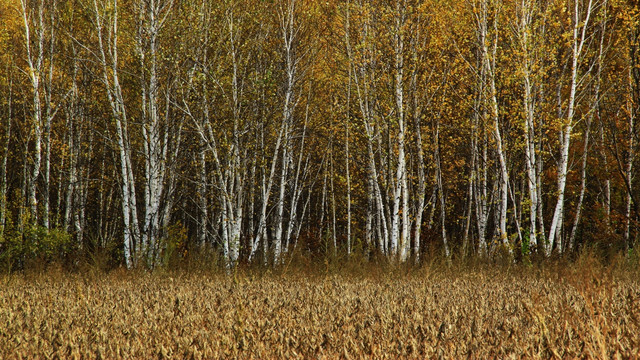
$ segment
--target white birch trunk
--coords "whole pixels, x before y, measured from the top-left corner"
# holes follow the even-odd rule
[[[74,50],[74,69],[72,77],[72,88],[67,111],[67,146],[69,150],[68,178],[65,194],[65,211],[62,224],[65,231],[69,231],[75,206],[74,203],[74,195],[76,184],[78,183],[77,164],[77,160],[80,153],[79,145],[80,135],[80,126],[76,126],[78,112],[77,109],[78,94],[77,81],[77,57]],[[62,179],[59,186],[62,187]]]
[[[280,17],[280,27],[283,43],[283,51],[285,67],[285,75],[284,94],[281,125],[277,138],[268,179],[265,185],[263,180],[263,203],[257,235],[252,244],[252,249],[249,257],[251,261],[259,243],[266,232],[267,209],[272,186],[274,181],[280,151],[282,147],[282,159],[280,173],[280,184],[276,218],[276,233],[274,241],[274,259],[277,265],[281,259],[284,217],[284,200],[286,195],[288,170],[292,159],[290,146],[293,114],[297,101],[295,94],[295,87],[298,80],[298,67],[301,59],[296,53],[295,49],[298,39],[299,26],[296,22],[296,0],[287,0],[281,8]]]
[[[405,20],[405,10],[400,1],[396,1],[395,53],[395,97],[398,125],[397,146],[398,152],[396,173],[394,182],[393,199],[392,226],[390,248],[390,255],[394,257],[399,255],[400,261],[405,262],[408,255],[406,246],[408,231],[408,200],[406,174],[405,144],[404,103],[404,88],[403,84],[404,70],[404,32],[403,28]],[[402,210],[402,217],[399,215]]]
[[[465,216],[465,227],[462,246],[462,254],[465,258],[469,253],[471,225],[471,221],[473,214],[474,204],[474,200],[477,196],[475,192],[477,178],[476,174],[477,150],[477,125],[475,121],[471,125],[471,145],[470,149],[471,151],[470,158],[471,162],[469,167],[470,171],[468,183],[468,197],[467,201],[468,203]],[[474,107],[472,117],[475,118],[476,109]]]
[[[309,155],[307,155],[307,159],[303,165],[303,160],[305,153],[305,144],[307,132],[307,128],[309,119],[309,111],[311,96],[311,88],[309,88],[306,105],[305,116],[300,143],[297,162],[295,168],[295,176],[293,180],[293,188],[292,186],[289,214],[289,220],[285,236],[284,252],[288,253],[290,249],[290,244],[293,239],[297,244],[297,235],[304,218],[304,208],[299,220],[298,217],[298,208],[304,188],[304,182],[308,175]],[[291,238],[294,237],[295,232],[295,239]]]
[[[369,241],[373,242],[373,234],[377,238],[378,248],[381,253],[387,254],[387,245],[390,239],[387,211],[380,186],[374,150],[374,141],[377,135],[374,130],[374,123],[373,110],[375,99],[371,92],[374,87],[372,83],[375,78],[374,69],[375,69],[374,44],[370,43],[368,38],[371,25],[368,13],[362,27],[361,35],[362,41],[358,44],[363,53],[360,57],[362,58],[362,63],[356,62],[356,54],[353,49],[347,31],[346,42],[346,47],[358,101],[367,139],[367,181],[369,190],[368,197],[371,213],[368,214],[368,226],[373,227],[375,221],[375,229],[367,230],[371,237]]]
[[[320,228],[319,234],[322,238],[324,242],[327,234],[325,230],[325,220],[326,212],[327,204],[326,206],[327,200],[327,188],[328,170],[328,166],[323,163],[322,172],[323,170],[323,180],[321,200],[320,207],[320,222],[319,220]],[[324,245],[328,248],[327,244]]]
[[[199,209],[198,234],[198,241],[200,249],[203,250],[207,244],[208,232],[208,207],[207,184],[208,180],[206,164],[206,155],[204,149],[199,151],[199,169],[198,196]],[[201,145],[204,143],[201,138]]]
[[[142,129],[145,167],[144,208],[144,222],[142,232],[142,247],[148,263],[152,268],[157,264],[161,250],[159,242],[161,235],[161,220],[164,211],[161,207],[165,189],[168,144],[167,129],[162,123],[159,113],[159,91],[158,58],[160,50],[159,37],[172,7],[173,0],[140,0],[138,4],[139,20],[137,42],[137,49],[143,74],[148,73],[148,78],[143,75],[141,87],[143,120]]]
[[[30,177],[28,183],[28,202],[30,209],[31,221],[37,224],[38,216],[38,207],[36,189],[37,182],[40,176],[42,157],[42,147],[43,127],[41,98],[41,77],[43,72],[45,31],[44,18],[44,0],[39,1],[37,19],[31,19],[35,15],[26,0],[20,0],[21,7],[24,24],[25,45],[27,54],[26,59],[28,67],[28,76],[31,86],[32,95],[31,114],[30,114],[34,132],[34,152],[32,157],[33,161]],[[35,40],[37,45],[32,51],[31,36],[32,26],[36,26]],[[37,26],[32,24],[31,21],[37,21]]]
[[[350,109],[351,87],[352,76],[351,73],[352,69],[349,66],[349,73],[347,95],[347,103],[345,125],[345,165],[346,171],[347,193],[347,254],[350,255],[352,246],[351,239],[351,224],[352,220],[351,203],[351,187],[350,164],[350,147],[349,149],[350,141],[349,135],[350,119]],[[348,15],[347,17],[347,25],[348,23]]]
[[[558,198],[554,212],[545,251],[546,256],[550,256],[556,242],[558,240],[558,251],[563,252],[563,245],[560,238],[556,240],[562,225],[562,220],[564,209],[564,201],[569,158],[570,143],[574,125],[574,121],[576,97],[578,89],[578,84],[581,78],[578,73],[584,46],[588,40],[586,35],[593,8],[593,0],[589,0],[587,5],[585,18],[582,20],[580,14],[579,0],[575,0],[574,7],[573,31],[572,40],[572,57],[570,87],[567,115],[561,126],[560,133],[561,140],[560,145],[560,152],[558,164],[557,187]]]
[[[609,160],[606,148],[605,141],[605,132],[604,127],[605,125],[601,118],[600,125],[600,146],[602,150],[601,154],[605,171],[607,175],[604,186],[604,197],[603,206],[605,213],[605,221],[607,233],[608,234],[612,233],[611,222],[611,179],[609,168]]]
[[[110,3],[112,8],[108,9],[109,4],[104,4],[100,7],[97,0],[94,0],[94,13],[95,19],[94,23],[98,42],[98,59],[103,71],[103,81],[116,127],[116,134],[120,164],[119,165],[122,197],[123,226],[123,247],[126,266],[130,268],[137,265],[140,234],[138,223],[135,181],[133,174],[133,168],[131,160],[131,148],[128,131],[128,118],[118,74],[118,1],[114,0]],[[105,25],[107,33],[107,41],[104,37]],[[106,18],[108,11],[112,11],[110,17]]]
[[[628,250],[635,246],[634,242],[637,242],[638,234],[633,237],[631,235],[631,227],[632,203],[636,221],[638,216],[638,210],[631,189],[633,189],[633,166],[636,156],[635,150],[636,148],[637,134],[636,123],[637,117],[640,112],[640,68],[639,64],[640,58],[640,46],[638,42],[640,38],[640,25],[637,20],[631,25],[628,48],[629,54],[629,72],[628,76],[630,96],[627,99],[627,103],[629,120],[628,127],[629,131],[627,168],[625,169],[627,186],[629,190],[626,201],[627,208],[626,211],[627,231],[625,228],[625,249]],[[638,4],[635,4],[635,9],[638,9]]]
[[[240,241],[244,216],[244,194],[246,175],[246,163],[242,159],[240,136],[240,109],[240,96],[241,92],[239,74],[239,57],[236,40],[238,30],[236,26],[233,8],[230,8],[228,12],[227,21],[229,36],[230,50],[230,54],[232,66],[231,102],[233,117],[232,149],[229,151],[230,157],[229,162],[230,166],[227,167],[227,174],[225,196],[230,224],[229,249],[229,257],[227,260],[231,266],[235,266],[239,258],[240,245]]]
[[[276,171],[276,167],[278,160],[282,143],[282,140],[285,128],[285,123],[282,121],[273,152],[273,156],[269,172],[267,178],[266,174],[263,174],[261,195],[262,204],[258,226],[255,237],[252,242],[251,247],[251,251],[249,257],[249,261],[251,261],[255,255],[262,240],[263,245],[265,260],[266,261],[267,252],[268,248],[266,236],[266,228],[267,212],[272,188],[274,181]]]
[[[490,210],[490,205],[493,201],[493,191],[489,192],[488,165],[487,167],[488,143],[486,132],[482,130],[483,135],[481,147],[482,154],[477,164],[478,167],[475,172],[477,178],[475,182],[476,188],[475,193],[476,211],[478,238],[478,252],[481,257],[486,257],[488,254],[488,249],[486,237],[488,221]],[[475,152],[480,151],[475,149],[473,151]]]
[[[337,229],[336,222],[337,224],[336,213],[336,207],[335,190],[334,183],[335,179],[335,175],[333,143],[333,139],[331,139],[329,145],[330,167],[330,185],[331,207],[331,233],[333,249],[333,257],[337,256]]]
[[[471,142],[472,160],[472,182],[475,187],[473,192],[476,212],[476,223],[478,235],[478,254],[482,257],[488,256],[488,249],[486,236],[490,210],[490,205],[493,201],[493,191],[489,194],[488,153],[488,137],[484,122],[486,115],[486,110],[484,106],[486,99],[487,83],[490,69],[487,65],[488,58],[487,41],[487,0],[482,0],[479,4],[474,2],[472,10],[476,21],[476,38],[478,49],[474,71],[476,75],[476,83],[474,106],[472,117],[472,138]]]
[[[274,264],[280,265],[283,234],[284,212],[284,207],[288,176],[288,169],[290,160],[290,156],[287,141],[283,147],[283,152],[280,178],[279,195],[277,206],[275,238],[274,239]]]
[[[536,121],[535,114],[536,100],[534,87],[536,86],[533,70],[536,58],[534,55],[534,40],[531,34],[535,35],[532,20],[538,9],[534,0],[521,0],[518,27],[518,35],[522,52],[522,62],[521,60],[524,93],[523,102],[523,107],[525,122],[524,126],[525,144],[526,179],[528,188],[529,202],[529,249],[536,249],[538,245],[538,222],[537,224],[539,200],[537,185],[538,187],[537,160],[536,161],[538,149],[535,138],[536,134]]]
[[[43,225],[46,229],[50,229],[50,190],[51,168],[51,127],[53,118],[56,114],[52,108],[52,83],[54,66],[55,34],[54,28],[57,26],[55,22],[56,0],[50,2],[49,16],[50,14],[49,25],[49,46],[47,76],[44,85],[44,144],[45,148],[44,159],[44,172],[43,177],[44,181],[43,208]]]
[[[439,134],[439,124],[440,120],[438,118],[436,128],[436,134],[435,138],[436,144],[436,151],[435,156],[437,175],[437,183],[440,201],[441,217],[441,230],[444,250],[446,258],[450,260],[450,252],[447,235],[446,228],[446,205],[444,189],[442,178],[442,172],[440,155]]]
[[[605,53],[605,39],[607,32],[607,23],[608,19],[607,12],[608,1],[606,0],[602,3],[603,9],[603,17],[601,23],[599,48],[596,66],[598,67],[592,105],[589,113],[587,117],[586,127],[584,135],[583,154],[581,164],[581,178],[579,196],[578,202],[576,208],[574,220],[568,244],[568,250],[573,251],[575,247],[576,236],[578,227],[581,219],[583,203],[586,189],[586,181],[587,163],[589,151],[590,135],[594,115],[599,112],[600,92],[602,77],[603,62]],[[629,203],[630,206],[630,198]]]
[[[416,195],[417,201],[416,205],[415,224],[415,230],[413,242],[413,254],[415,262],[419,262],[420,258],[422,220],[425,208],[427,184],[426,182],[425,165],[423,144],[422,137],[422,131],[420,122],[421,110],[417,94],[416,84],[417,80],[416,72],[414,72],[412,82],[414,86],[414,90],[413,105],[414,109],[413,116],[414,129],[416,136],[418,181],[418,187]],[[417,64],[417,57],[415,58],[416,64]]]
[[[9,154],[9,147],[11,138],[13,96],[13,76],[10,74],[9,84],[6,92],[7,100],[7,106],[6,119],[3,125],[5,130],[4,134],[5,138],[2,147],[2,158],[0,162],[0,236],[3,235],[6,225],[7,213],[6,215],[7,207],[7,165]]]
[[[576,206],[576,210],[567,250],[572,251],[574,250],[575,241],[577,233],[577,229],[579,224],[582,212],[583,203],[586,187],[586,175],[587,163],[589,148],[590,133],[592,121],[592,116],[589,116],[586,126],[587,126],[584,136],[583,153],[581,161],[581,178],[578,202]]]
[[[635,111],[629,108],[629,120],[628,124],[629,128],[627,151],[628,157],[624,172],[625,180],[629,189],[632,189],[633,179],[633,164],[635,160]],[[625,217],[624,240],[627,245],[631,243],[631,226],[632,196],[630,191],[627,191],[625,199]],[[631,104],[628,106],[631,107],[635,105]]]
[[[625,182],[628,190],[626,195],[625,204],[625,226],[624,233],[625,247],[628,251],[633,245],[631,233],[632,215],[632,204],[634,201],[631,190],[633,187],[633,172],[636,155],[635,151],[637,138],[636,123],[636,118],[639,112],[640,106],[640,70],[638,66],[638,43],[640,28],[636,21],[631,27],[629,36],[629,46],[628,87],[630,95],[627,98],[628,127],[627,162],[624,171]]]
[[[508,189],[509,179],[508,170],[506,162],[506,157],[503,148],[503,142],[500,129],[498,104],[496,95],[495,74],[495,50],[497,47],[497,35],[494,44],[494,57],[492,60],[493,64],[490,73],[491,73],[490,78],[493,119],[494,135],[497,147],[500,169],[500,176],[499,185],[501,198],[500,199],[499,207],[500,211],[499,224],[499,237],[511,256],[512,252],[506,228],[506,223],[508,203]]]
[[[536,189],[538,202],[537,205],[537,221],[539,225],[538,228],[539,229],[537,238],[538,250],[541,254],[546,248],[545,247],[546,241],[545,236],[545,232],[544,215],[543,208],[544,204],[542,194],[542,175],[544,164],[542,157],[538,155],[536,167],[537,168],[536,181]],[[541,128],[539,131],[542,132]]]
[[[498,40],[498,5],[495,5],[492,23],[493,32],[492,34],[491,48],[488,47],[490,34],[489,33],[489,22],[488,18],[489,14],[489,5],[487,0],[483,0],[481,4],[478,26],[480,33],[480,43],[482,47],[482,62],[486,72],[488,79],[490,95],[489,96],[492,122],[493,122],[492,130],[496,144],[500,170],[499,185],[500,198],[498,204],[499,211],[498,232],[499,239],[511,256],[512,250],[509,241],[506,226],[508,202],[508,190],[509,178],[499,120],[499,106],[497,98],[496,77],[496,68]]]

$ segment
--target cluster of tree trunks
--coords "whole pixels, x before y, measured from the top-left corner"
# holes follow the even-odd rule
[[[116,248],[127,267],[158,265],[170,249],[219,252],[229,268],[241,261],[281,264],[292,253],[330,254],[379,253],[399,261],[418,260],[427,249],[440,248],[445,256],[476,254],[485,258],[499,251],[512,257],[562,254],[592,243],[629,251],[639,236],[635,156],[637,137],[636,118],[640,110],[640,8],[635,2],[620,0],[447,0],[341,1],[279,0],[272,2],[197,0],[80,0],[72,3],[53,0],[1,0],[0,9],[0,161],[0,240],[6,229],[33,226],[67,231],[81,249]],[[177,241],[174,228],[187,233],[186,240]]]

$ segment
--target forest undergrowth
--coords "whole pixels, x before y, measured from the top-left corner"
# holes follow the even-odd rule
[[[570,262],[562,260],[530,265],[432,261],[420,266],[399,266],[352,261],[340,266],[328,262],[311,265],[300,260],[272,270],[240,269],[229,274],[200,269],[155,272],[115,270],[107,272],[92,269],[70,272],[54,268],[0,276],[0,359],[36,358],[147,358],[239,358],[254,359],[287,358],[632,358],[640,358],[640,288],[637,264],[624,257],[604,265],[596,256],[584,255]]]

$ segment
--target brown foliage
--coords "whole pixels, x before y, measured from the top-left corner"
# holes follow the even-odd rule
[[[439,269],[433,266],[417,270],[372,272],[368,275],[341,276],[288,270],[284,275],[237,274],[233,276],[186,273],[155,274],[114,272],[108,275],[11,275],[0,279],[0,358],[255,358],[585,358],[637,358],[640,354],[640,286],[634,278],[617,269],[600,267],[596,261],[582,260],[571,266],[490,269],[480,266],[455,266]]]

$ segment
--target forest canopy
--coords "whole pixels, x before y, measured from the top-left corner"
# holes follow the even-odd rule
[[[3,269],[22,268],[31,262],[75,259],[90,254],[106,254],[115,265],[152,267],[195,254],[216,254],[228,268],[242,262],[277,264],[295,253],[314,258],[339,254],[380,255],[402,262],[417,261],[428,255],[493,257],[499,254],[518,259],[570,254],[589,246],[630,254],[639,235],[637,164],[638,132],[637,117],[640,112],[640,5],[632,0],[372,0],[256,0],[0,0],[0,263]]]

